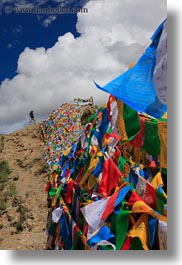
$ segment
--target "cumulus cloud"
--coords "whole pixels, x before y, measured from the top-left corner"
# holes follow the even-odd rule
[[[70,32],[63,36],[59,37],[55,45],[47,50],[43,47],[34,50],[27,47],[20,55],[18,60],[17,75],[11,80],[7,79],[2,82],[0,89],[0,123],[8,128],[8,124],[13,124],[23,120],[31,108],[36,114],[42,117],[49,114],[51,110],[55,109],[60,106],[63,102],[68,102],[76,97],[87,98],[92,95],[96,104],[103,104],[108,99],[108,94],[96,89],[93,83],[93,79],[102,86],[126,70],[129,64],[137,60],[150,42],[150,38],[156,28],[166,17],[167,12],[166,7],[166,0],[137,0],[133,1],[129,0],[99,0],[88,2],[85,7],[87,6],[89,13],[78,13],[77,29],[82,36],[75,38]]]

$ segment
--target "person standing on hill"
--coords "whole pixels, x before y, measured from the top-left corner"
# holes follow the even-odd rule
[[[93,105],[93,98],[94,97],[90,96],[89,103],[89,105]]]
[[[35,125],[36,121],[35,123],[34,113],[32,109],[29,114],[30,118],[30,124],[32,124],[32,121]]]

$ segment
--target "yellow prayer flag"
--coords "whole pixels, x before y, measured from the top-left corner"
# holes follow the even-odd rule
[[[148,233],[148,215],[146,214],[142,214],[138,220],[130,230],[128,233],[128,236],[133,237],[131,238],[139,237],[142,243],[142,245],[145,250],[149,250],[148,245],[149,238]]]

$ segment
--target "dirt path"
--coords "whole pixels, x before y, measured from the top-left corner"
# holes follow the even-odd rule
[[[38,137],[38,125],[31,125],[24,129],[5,136],[4,139],[4,147],[0,155],[0,162],[7,160],[9,164],[11,171],[8,177],[8,181],[1,186],[1,198],[5,199],[6,209],[0,209],[0,249],[35,250],[39,250],[44,249],[46,240],[45,230],[47,214],[47,196],[45,191],[46,179],[42,178],[45,175],[46,165],[42,157],[42,143]],[[16,186],[16,194],[10,194],[9,196],[5,196],[7,190],[10,185]]]

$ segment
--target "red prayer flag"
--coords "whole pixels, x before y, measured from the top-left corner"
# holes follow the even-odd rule
[[[110,158],[104,162],[103,167],[102,178],[101,183],[99,189],[99,193],[104,194],[108,194],[106,195],[110,196],[116,186],[117,182],[122,175],[121,173],[111,158]]]
[[[114,210],[115,201],[116,201],[118,194],[120,191],[119,189],[117,192],[112,195],[109,199],[107,203],[104,211],[101,217],[101,220],[103,220],[109,216]]]
[[[138,148],[141,148],[143,144],[144,127],[144,120],[140,117],[139,119],[141,127],[140,125],[140,132],[135,136],[133,140],[130,141],[131,145]]]
[[[121,250],[129,250],[131,246],[132,240],[132,238],[128,236],[126,236],[126,238],[122,247],[121,246]]]
[[[70,179],[67,185],[66,191],[65,202],[69,204],[72,202],[72,196],[74,185],[74,181],[71,179]]]
[[[45,191],[46,192],[48,192],[51,186],[51,182],[49,181],[46,186]]]
[[[133,191],[128,202],[131,204],[133,204],[138,201],[143,201],[143,200],[137,193]]]
[[[80,181],[82,177],[84,169],[84,168],[83,166],[80,170],[80,172],[79,172],[75,182],[79,184]]]
[[[144,198],[144,202],[150,206],[151,208],[155,209],[156,207],[156,192],[154,188],[150,185],[147,183],[146,184],[146,189]]]

